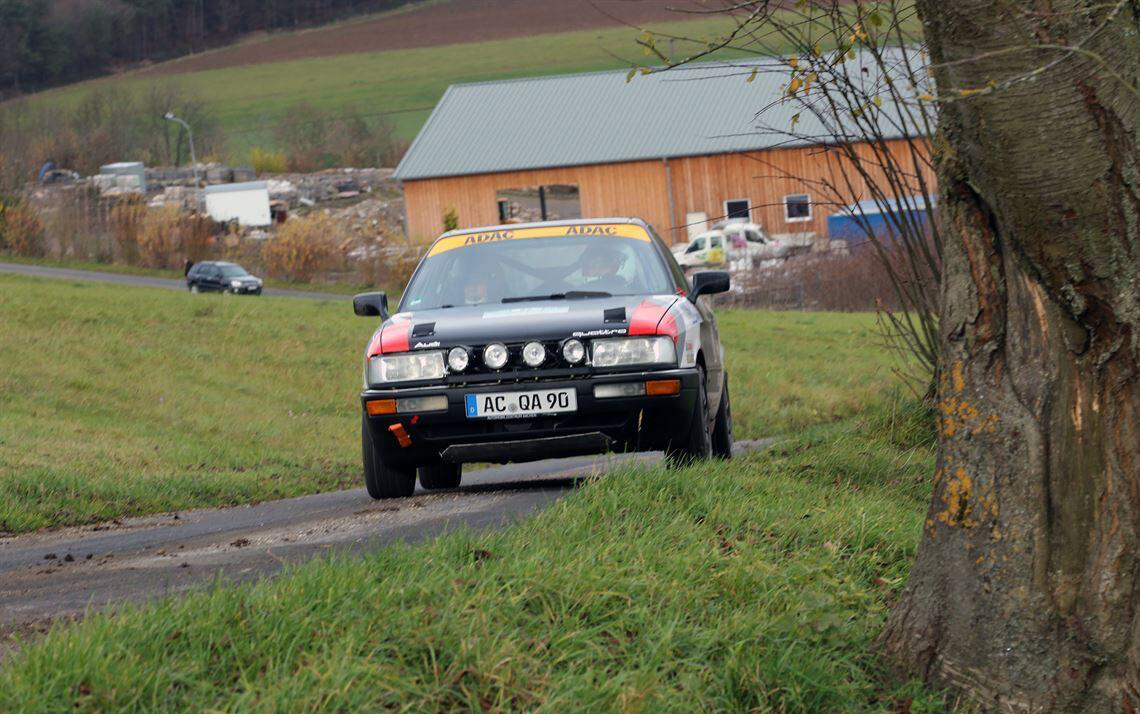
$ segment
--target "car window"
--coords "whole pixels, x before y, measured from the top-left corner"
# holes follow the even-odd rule
[[[622,237],[576,235],[487,242],[451,249],[426,257],[408,285],[401,309],[418,310],[450,306],[495,303],[515,299],[576,292],[601,292],[615,295],[671,293],[674,289],[668,268],[652,242]]]
[[[763,237],[758,231],[749,230],[744,233],[748,242],[763,244],[766,242]]]
[[[692,253],[704,250],[705,244],[705,238],[697,238],[691,243],[689,247],[686,251],[686,253]]]
[[[226,265],[214,269],[220,274],[220,277],[231,278],[242,277],[248,275],[247,271],[239,266],[235,265]]]
[[[721,236],[712,236],[710,239],[710,247],[714,248],[718,248],[723,247],[723,242]]]

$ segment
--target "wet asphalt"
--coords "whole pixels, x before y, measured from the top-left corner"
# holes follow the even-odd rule
[[[499,527],[542,510],[587,479],[621,465],[636,463],[651,465],[661,460],[661,453],[571,458],[492,467],[466,473],[461,488],[447,491],[418,491],[410,498],[374,501],[362,489],[325,493],[246,506],[185,511],[0,538],[0,633],[18,631],[63,617],[79,617],[87,611],[174,594],[216,581],[245,582],[273,575],[283,567],[332,553],[360,553],[400,542],[415,543],[460,528],[476,531]],[[766,447],[770,440],[737,443],[737,451]]]

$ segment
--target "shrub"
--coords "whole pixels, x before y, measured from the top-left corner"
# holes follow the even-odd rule
[[[212,244],[216,225],[206,216],[184,214],[176,207],[169,206],[147,211],[141,222],[137,245],[140,262],[146,267],[163,268],[180,268],[186,259],[199,260],[207,255]]]
[[[286,148],[288,169],[294,171],[310,171],[337,166],[393,166],[406,151],[407,143],[395,136],[395,124],[386,116],[368,116],[356,109],[348,109],[337,115],[303,101],[290,107],[286,119],[274,130],[278,145]]]
[[[138,246],[142,223],[146,215],[147,209],[140,196],[125,197],[114,205],[111,211],[111,228],[115,249],[115,260],[128,265],[137,265],[139,256]]]
[[[287,155],[283,152],[277,151],[273,151],[259,147],[256,147],[250,151],[249,162],[253,168],[259,175],[263,173],[282,173],[286,171],[287,167]]]
[[[444,230],[447,231],[456,230],[459,226],[459,218],[456,210],[453,206],[449,206],[444,212],[443,216]]]
[[[41,256],[44,251],[44,226],[38,215],[29,207],[22,203],[7,204],[0,201],[0,250],[16,255],[29,256]]]
[[[330,270],[334,263],[338,252],[338,238],[341,226],[327,214],[318,213],[305,217],[292,218],[281,227],[276,236],[267,241],[262,250],[262,258],[268,276],[298,282],[309,281],[314,275]]]

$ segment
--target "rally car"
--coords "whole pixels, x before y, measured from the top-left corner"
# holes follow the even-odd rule
[[[686,277],[659,237],[640,219],[616,218],[520,224],[446,232],[430,246],[407,286],[396,313],[390,315],[385,293],[372,292],[354,296],[354,313],[382,319],[365,350],[361,429],[365,485],[372,498],[402,497],[413,493],[417,475],[423,488],[454,488],[460,484],[463,463],[524,461],[616,451],[664,450],[670,464],[732,455],[732,423],[724,355],[714,315],[701,296],[728,290],[728,273],[708,270]]]

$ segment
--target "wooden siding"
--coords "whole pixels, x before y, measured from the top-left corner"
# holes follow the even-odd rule
[[[417,242],[429,241],[443,231],[443,215],[450,207],[456,211],[461,228],[498,224],[497,190],[556,184],[576,184],[579,188],[582,217],[633,216],[645,219],[668,241],[686,241],[685,215],[704,211],[712,223],[724,216],[724,201],[748,198],[754,218],[770,233],[814,232],[826,236],[826,218],[840,206],[871,198],[863,181],[836,150],[826,151],[815,146],[754,152],[560,168],[405,181],[404,186],[409,235]],[[812,220],[800,222],[785,221],[784,196],[805,193],[812,197]],[[909,157],[907,143],[900,140],[890,146],[897,156]],[[903,191],[892,191],[889,195],[919,192],[913,177]],[[865,145],[857,147],[861,155],[873,157],[872,149]],[[933,174],[923,169],[927,181],[934,186]],[[673,216],[670,212],[669,183],[672,187]],[[905,158],[899,162],[913,170],[913,163]]]

